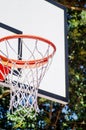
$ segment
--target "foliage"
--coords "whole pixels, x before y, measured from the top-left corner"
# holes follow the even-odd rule
[[[37,121],[37,117],[38,115],[35,111],[35,110],[28,108],[24,109],[26,108],[19,108],[11,114],[9,111],[7,114],[8,121],[9,120],[13,122],[13,127],[14,129],[21,128],[25,129],[26,128],[33,128],[35,130],[36,123]]]
[[[70,110],[71,111],[70,114],[73,114],[75,112],[77,115],[77,122],[73,122],[72,126],[73,125],[75,125],[75,126],[80,128],[80,127],[84,129],[84,127],[86,124],[86,115],[83,113],[85,113],[86,105],[86,11],[73,11],[69,10],[68,15],[69,15],[68,20],[68,33],[69,55],[69,87],[70,85],[69,91],[70,93],[69,98],[70,100],[68,106],[68,110],[66,111]]]

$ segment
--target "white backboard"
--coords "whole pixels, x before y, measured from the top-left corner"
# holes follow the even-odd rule
[[[14,28],[19,30],[23,32],[23,34],[29,34],[39,36],[48,39],[53,42],[56,46],[56,53],[54,57],[53,61],[49,69],[41,83],[39,90],[39,96],[44,97],[48,99],[62,103],[64,103],[64,104],[68,102],[68,82],[67,67],[68,69],[67,62],[67,53],[66,26],[66,11],[64,7],[58,4],[52,0],[8,0],[0,0],[0,22]],[[9,35],[14,34],[14,32],[8,30],[1,27],[0,28],[0,38]]]

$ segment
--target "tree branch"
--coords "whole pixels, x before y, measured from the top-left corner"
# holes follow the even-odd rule
[[[80,7],[81,3],[78,2],[79,7],[78,5],[77,7],[73,5],[78,3],[73,3],[73,0],[72,3],[67,1],[62,1],[60,2],[59,0],[55,0],[55,1],[64,6],[68,8],[68,9],[80,11],[82,10],[86,10],[86,8],[84,6],[86,3],[84,1],[83,6],[84,7]]]
[[[57,123],[60,117],[61,111],[62,113],[62,107],[63,109],[64,105],[62,105],[61,104],[60,109],[61,110],[57,111],[56,120],[54,124],[53,125],[55,128],[56,130]]]
[[[5,90],[5,92],[4,93],[0,95],[0,99],[1,99],[7,96],[8,94],[9,96],[10,90]]]

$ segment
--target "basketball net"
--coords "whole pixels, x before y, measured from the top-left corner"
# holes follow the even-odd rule
[[[10,89],[10,106],[9,108],[11,112],[15,112],[13,111],[18,110],[21,108],[22,108],[26,110],[26,108],[29,108],[27,112],[27,115],[31,109],[35,110],[35,112],[39,112],[38,103],[37,104],[38,89],[43,78],[51,63],[52,59],[53,56],[56,50],[56,48],[53,43],[45,39],[38,37],[34,36],[22,35],[13,35],[15,36],[10,36],[0,39],[0,84],[6,87],[9,87]],[[19,50],[16,50],[16,46],[15,48],[14,45],[17,46],[17,44],[20,44]],[[18,40],[20,40],[20,43],[18,43]],[[16,52],[19,51],[18,53]],[[4,46],[4,50],[3,48]]]

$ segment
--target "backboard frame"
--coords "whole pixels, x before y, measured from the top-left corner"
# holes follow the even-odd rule
[[[65,37],[64,35],[65,40],[64,38],[65,42],[64,41],[65,45],[65,78],[66,82],[65,80],[66,85],[64,86],[66,87],[65,90],[66,88],[65,97],[59,95],[46,91],[43,90],[39,88],[38,92],[38,96],[41,97],[47,98],[47,99],[55,101],[63,104],[67,104],[68,102],[68,94],[69,96],[68,89],[68,83],[69,85],[68,80],[68,52],[67,37],[67,21],[66,12],[66,8],[63,6],[52,0],[45,0],[45,1],[50,3],[55,6],[61,8],[63,11],[64,9],[64,23],[65,21],[64,25],[64,29],[65,33],[64,31]],[[21,33],[22,35],[23,31],[22,29],[22,31],[15,29],[17,27],[9,27],[12,25],[8,25],[4,26],[5,27],[1,26],[6,24],[4,23],[0,23],[0,27],[5,29],[6,26],[8,27],[6,29],[9,31],[19,34]],[[17,31],[19,32],[16,32]],[[53,86],[52,87],[53,89]]]

